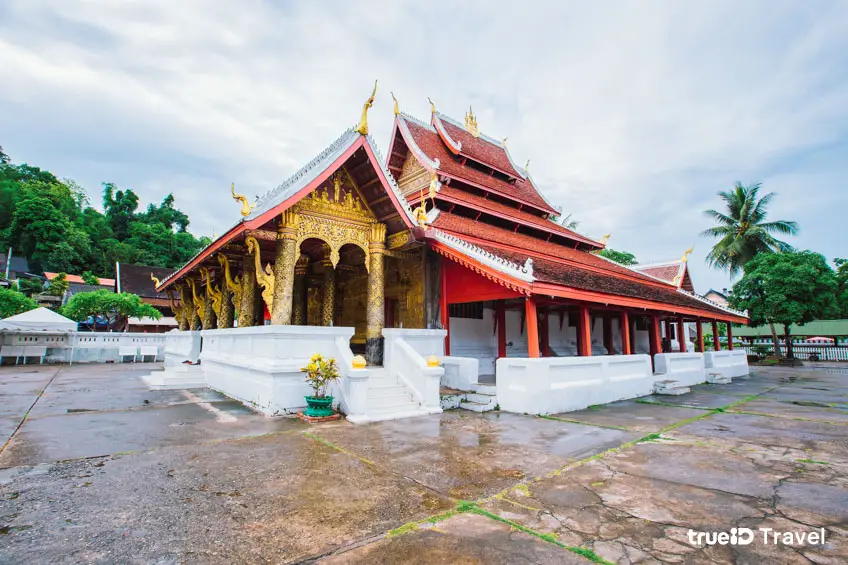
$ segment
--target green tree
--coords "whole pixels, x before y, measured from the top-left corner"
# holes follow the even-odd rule
[[[570,230],[576,230],[579,225],[579,221],[575,220],[571,212],[558,220],[559,224],[566,228]]]
[[[116,190],[114,183],[103,183],[103,207],[105,211],[105,216],[109,221],[116,238],[121,242],[128,237],[130,232],[130,225],[133,221],[135,212],[138,206],[138,197],[131,189],[125,190]]]
[[[29,297],[22,293],[12,289],[8,289],[0,287],[0,319],[6,318],[18,314],[37,308],[36,302]]]
[[[149,317],[159,320],[162,314],[150,305],[142,302],[140,297],[134,294],[126,293],[116,293],[106,290],[98,290],[93,292],[83,292],[73,295],[61,310],[62,315],[78,322],[83,322],[92,317],[108,320],[108,325],[110,329],[122,331],[127,329],[129,317]]]
[[[33,197],[19,202],[15,210],[10,230],[11,245],[22,255],[28,257],[36,270],[40,270],[49,259],[51,253],[61,242],[65,241],[68,225],[67,221],[47,197]]]
[[[4,151],[2,146],[0,146],[0,165],[6,165],[10,163],[10,159],[9,157]]]
[[[732,307],[747,310],[753,326],[779,323],[785,326],[785,340],[788,358],[794,358],[790,332],[790,324],[802,325],[819,318],[827,318],[837,311],[836,295],[838,287],[836,275],[822,255],[809,251],[780,253],[763,253],[746,263],[744,275],[732,288],[728,301]]]
[[[624,251],[618,251],[610,248],[606,248],[599,251],[598,254],[606,258],[626,266],[636,265],[638,262],[635,256],[631,253]]]
[[[52,296],[63,296],[70,286],[67,280],[67,274],[64,272],[60,272],[50,281],[47,290],[43,293]]]
[[[839,309],[839,316],[842,318],[848,318],[848,259],[842,258],[837,258],[833,260],[836,267],[837,267],[836,274],[838,285],[838,291],[837,298]]]
[[[100,279],[90,271],[84,271],[81,277],[86,285],[100,285]]]
[[[703,237],[721,238],[714,245],[707,257],[708,262],[711,267],[727,271],[732,277],[739,273],[749,261],[761,253],[793,251],[792,246],[775,238],[773,234],[795,235],[799,228],[794,221],[781,220],[766,222],[768,206],[776,194],[772,192],[758,198],[761,183],[746,186],[737,181],[732,191],[721,191],[717,194],[725,204],[725,213],[712,209],[703,212],[719,224],[700,233]],[[780,355],[778,338],[773,323],[770,326],[776,355]]]
[[[17,290],[26,296],[30,297],[34,294],[39,294],[43,292],[45,286],[41,278],[19,278],[16,282]]]
[[[733,191],[722,191],[717,194],[725,202],[726,213],[711,209],[704,212],[707,216],[716,221],[718,225],[703,231],[701,235],[720,239],[713,247],[707,257],[710,266],[725,270],[734,275],[744,268],[746,263],[762,252],[793,251],[789,244],[775,238],[773,234],[795,235],[799,228],[794,221],[781,220],[766,222],[768,205],[775,196],[773,192],[758,198],[760,184],[745,186],[737,182]]]

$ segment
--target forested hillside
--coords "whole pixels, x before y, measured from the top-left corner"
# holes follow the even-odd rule
[[[130,189],[121,189],[111,183],[102,183],[102,213],[91,206],[86,191],[72,180],[58,178],[53,173],[25,164],[13,164],[0,146],[0,252],[5,252],[11,246],[15,255],[28,257],[32,272],[53,271],[76,273],[91,271],[98,276],[109,277],[115,276],[115,261],[176,268],[193,256],[210,240],[205,237],[197,238],[187,231],[190,218],[174,206],[174,195],[168,194],[159,205],[150,204],[145,211],[138,211],[139,196]]]

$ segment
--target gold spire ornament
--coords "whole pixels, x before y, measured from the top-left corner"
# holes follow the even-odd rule
[[[400,113],[399,109],[399,105],[398,101],[393,93],[394,92],[390,92],[392,98],[394,102],[394,106],[393,111],[396,116]]]
[[[681,259],[681,262],[685,263],[688,262],[688,256],[694,251],[694,247],[691,247],[685,251],[684,254]]]
[[[428,97],[427,99],[431,107],[431,114],[435,114],[436,112],[436,108],[434,102]]]
[[[159,279],[158,278],[154,276],[152,272],[150,272],[150,278],[154,283],[155,287],[157,288],[159,287],[161,283]]]
[[[475,137],[479,137],[479,132],[477,119],[474,115],[471,106],[469,106],[469,110],[465,116],[465,128],[471,135]]]
[[[608,234],[606,234],[601,238],[600,242],[602,245],[606,245],[607,242],[611,235],[609,232]]]
[[[255,206],[255,203],[251,204],[248,203],[248,199],[243,195],[235,193],[234,184],[232,182],[231,189],[231,193],[234,200],[241,202],[242,205],[241,214],[243,217],[247,217]]]
[[[374,101],[377,88],[377,80],[375,80],[374,87],[370,96],[366,101],[363,107],[361,118],[359,123],[356,129],[356,131],[363,135],[368,135],[369,131],[367,119],[367,113],[369,108],[373,106]]]

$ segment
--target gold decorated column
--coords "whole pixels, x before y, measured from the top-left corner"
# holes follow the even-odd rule
[[[186,331],[190,329],[190,318],[191,320],[190,312],[193,308],[188,295],[187,288],[183,285],[178,285],[176,287],[180,294],[180,304],[178,307],[172,304],[175,311],[179,310],[179,314],[177,317],[179,321],[179,331]]]
[[[307,325],[307,279],[309,264],[309,257],[306,255],[301,255],[296,264],[293,294],[293,325]]]
[[[299,221],[299,215],[292,210],[286,210],[282,215],[278,229],[277,240],[276,258],[274,268],[273,301],[269,308],[271,315],[271,325],[288,325],[292,323],[293,295],[295,272],[297,230]]]
[[[189,325],[191,330],[196,331],[202,329],[202,315],[205,311],[205,302],[204,298],[198,295],[195,281],[191,278],[187,278],[186,281],[191,290],[191,296],[187,304],[190,310],[189,315],[190,321]]]
[[[240,299],[237,307],[238,311],[238,327],[247,327],[255,325],[254,317],[258,295],[258,288],[256,282],[256,277],[254,267],[254,254],[249,252],[244,255],[242,263],[242,271],[240,277],[240,284],[241,288]]]
[[[324,270],[322,286],[322,326],[332,326],[334,321],[335,307],[335,270],[332,261],[328,258],[323,261]]]
[[[383,359],[383,340],[382,333],[384,322],[384,260],[386,225],[377,223],[371,226],[369,242],[368,296],[366,318],[366,359],[370,365],[382,365]]]
[[[222,267],[220,278],[221,279],[221,304],[218,319],[218,329],[232,328],[234,321],[234,306],[237,304],[240,297],[240,287],[237,276],[235,281],[231,276],[229,262],[224,254],[218,254],[218,260]]]

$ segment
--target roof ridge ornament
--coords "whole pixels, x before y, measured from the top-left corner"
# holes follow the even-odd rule
[[[603,245],[606,245],[607,242],[611,235],[612,234],[608,233],[601,238],[599,242]]]
[[[161,284],[160,280],[156,277],[154,275],[152,271],[150,273],[150,278],[154,283],[155,287],[157,287],[158,288]]]
[[[393,92],[390,92],[392,98],[394,102],[394,106],[393,111],[395,116],[396,116],[400,114],[399,105],[398,101]]]
[[[473,137],[478,138],[480,135],[477,119],[473,112],[472,108],[473,107],[469,106],[469,111],[465,115],[465,128]]]
[[[436,114],[436,108],[434,102],[429,98],[431,97],[427,97],[427,99],[430,104],[431,110],[431,114]]]
[[[691,247],[685,251],[680,261],[683,263],[687,263],[688,261],[688,256],[693,253],[694,249],[694,246]]]
[[[525,174],[529,173],[529,169],[530,161],[532,161],[528,158],[525,163],[524,168],[524,170]]]
[[[508,137],[504,137],[501,141],[501,147],[505,148],[507,143]]]
[[[246,196],[236,193],[234,187],[234,182],[231,185],[231,193],[234,200],[241,202],[242,205],[241,214],[244,218],[245,217],[249,216],[252,210],[256,206],[256,202],[249,204]]]
[[[375,96],[377,88],[378,81],[375,79],[374,87],[370,96],[364,104],[360,121],[356,129],[356,131],[363,135],[368,135],[369,131],[368,129],[367,114],[369,108],[373,106]]]

